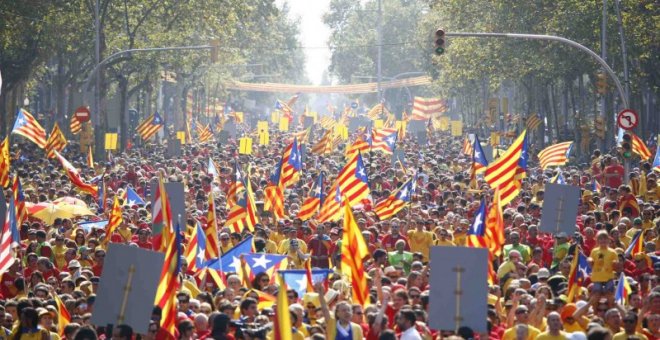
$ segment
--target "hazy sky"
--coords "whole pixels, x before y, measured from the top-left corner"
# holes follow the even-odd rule
[[[328,10],[330,0],[277,0],[277,4],[281,6],[285,2],[289,3],[290,12],[290,16],[294,19],[300,18],[300,29],[301,33],[300,38],[302,45],[308,48],[301,50],[305,54],[306,64],[306,75],[313,84],[319,84],[324,70],[327,69],[330,63],[330,52],[326,45],[330,34],[330,30],[322,21],[322,15]]]

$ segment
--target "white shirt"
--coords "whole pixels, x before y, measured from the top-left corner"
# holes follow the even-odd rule
[[[400,338],[400,340],[422,340],[422,338],[418,331],[416,329],[414,325],[413,326],[409,328],[405,331],[401,333]]]

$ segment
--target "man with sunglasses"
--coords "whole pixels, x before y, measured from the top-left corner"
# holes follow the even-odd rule
[[[623,324],[623,331],[617,333],[613,336],[612,340],[625,340],[629,339],[648,340],[648,339],[644,334],[637,332],[638,315],[633,312],[628,312],[622,320]]]

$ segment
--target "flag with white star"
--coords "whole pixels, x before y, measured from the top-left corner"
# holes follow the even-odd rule
[[[279,272],[282,276],[288,288],[294,289],[298,294],[299,298],[302,299],[303,295],[307,292],[308,286],[307,271],[295,269],[296,270],[280,270]],[[324,282],[333,271],[329,269],[312,269],[311,274],[312,283],[317,284],[315,283]]]
[[[241,267],[240,254],[248,254],[252,253],[252,236],[249,236],[234,247],[225,253],[219,258],[217,258],[207,261],[206,267],[216,270],[220,270],[226,273],[231,272],[237,273],[241,273]]]
[[[270,269],[276,269],[280,267],[283,260],[284,260],[288,257],[285,255],[281,255],[267,254],[262,253],[258,254],[244,254],[244,259],[245,259],[250,272],[250,276],[251,278],[263,272],[274,272]],[[274,276],[270,275],[272,277]]]

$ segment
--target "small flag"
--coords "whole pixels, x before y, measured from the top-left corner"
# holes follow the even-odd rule
[[[146,118],[143,122],[139,124],[136,130],[143,140],[147,140],[153,136],[164,126],[164,122],[160,115],[156,112]]]
[[[11,133],[20,135],[26,138],[34,143],[41,148],[45,148],[47,143],[46,138],[46,133],[44,129],[30,113],[23,109],[19,109],[16,120]]]
[[[632,290],[626,278],[625,273],[621,272],[615,293],[615,297],[614,299],[617,304],[624,306],[627,304],[630,293],[632,293]]]

